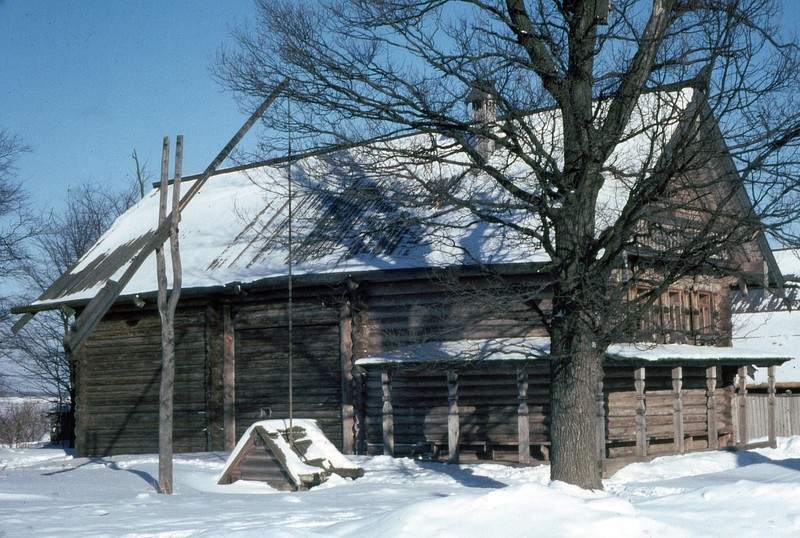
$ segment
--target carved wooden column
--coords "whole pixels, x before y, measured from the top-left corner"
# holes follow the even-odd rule
[[[684,414],[682,396],[682,367],[676,367],[672,369],[672,383],[674,396],[673,413],[674,445],[676,450],[681,454],[685,453],[684,418]]]
[[[394,434],[393,411],[391,397],[391,373],[385,370],[381,373],[383,406],[382,411],[383,441],[383,454],[386,455],[394,456]]]
[[[737,397],[738,411],[738,444],[741,446],[746,445],[748,441],[747,414],[746,402],[747,396],[746,378],[747,374],[747,366],[743,366],[738,369],[738,393]]]
[[[777,448],[776,431],[776,397],[775,380],[776,366],[773,365],[768,367],[768,437],[771,448]]]
[[[528,381],[527,364],[523,363],[517,366],[517,389],[518,411],[518,447],[519,463],[524,464],[530,464],[530,435],[529,410],[527,401]]]
[[[448,461],[456,464],[459,460],[459,447],[460,429],[459,418],[458,395],[458,374],[454,371],[447,371],[448,405]]]
[[[706,395],[707,418],[708,448],[715,449],[719,447],[719,442],[717,416],[716,388],[717,380],[717,366],[711,366],[706,369],[707,390]]]
[[[634,374],[636,398],[635,421],[636,445],[636,452],[638,456],[647,456],[647,436],[646,413],[645,388],[645,367],[640,367],[635,369]]]
[[[604,407],[604,386],[603,381],[599,381],[596,386],[595,393],[596,427],[596,436],[597,460],[601,475],[605,469],[606,445],[605,410]]]
[[[353,433],[354,443],[354,453],[361,455],[367,454],[367,446],[365,422],[365,405],[364,386],[368,376],[366,372],[363,368],[354,365],[352,386],[354,413]]]

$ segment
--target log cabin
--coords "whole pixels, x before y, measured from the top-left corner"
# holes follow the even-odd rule
[[[451,461],[482,459],[528,464],[547,460],[549,451],[549,341],[539,315],[548,308],[550,289],[546,253],[527,236],[475,218],[469,211],[420,196],[418,203],[405,206],[396,200],[408,161],[384,168],[383,176],[364,172],[364,154],[374,158],[382,150],[351,148],[227,169],[213,175],[181,213],[180,238],[184,282],[175,321],[174,450],[180,452],[231,450],[251,423],[293,415],[314,420],[342,453],[408,455]],[[728,255],[725,275],[709,268],[659,291],[636,326],[630,327],[607,350],[604,381],[595,389],[598,461],[725,447],[742,443],[741,426],[732,422],[749,366],[772,368],[786,357],[731,348],[731,293],[744,280],[781,281],[765,238],[759,234]],[[158,391],[161,369],[160,322],[157,310],[154,255],[148,257],[76,353],[76,452],[83,457],[158,451]],[[157,226],[158,193],[154,191],[120,217],[79,262],[19,314],[68,307],[83,317],[143,247]],[[636,154],[643,147],[665,151],[697,94],[687,91],[665,96],[651,94],[637,111],[639,128],[609,160],[629,173],[652,166],[653,156]],[[636,273],[636,266],[657,243],[653,234],[627,251],[617,274],[620,311],[654,288],[653,266]],[[483,193],[487,180],[452,155],[443,165],[418,167],[413,175],[439,175],[443,185]],[[613,220],[627,195],[624,181],[609,175],[600,198],[600,217]],[[416,150],[414,143],[446,152],[448,137],[424,135],[387,142]],[[718,153],[695,173],[721,177],[733,170],[723,153]],[[507,172],[524,181],[524,166],[507,162]],[[553,129],[552,117],[531,122],[537,129]],[[737,211],[750,208],[739,196]]]

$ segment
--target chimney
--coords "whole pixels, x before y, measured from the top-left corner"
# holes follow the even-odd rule
[[[482,134],[482,132],[487,134],[495,129],[497,117],[493,83],[485,81],[475,81],[466,97],[466,103],[470,108],[472,127],[475,133],[473,141],[473,146],[484,158],[488,158],[495,149],[495,144],[493,139]]]

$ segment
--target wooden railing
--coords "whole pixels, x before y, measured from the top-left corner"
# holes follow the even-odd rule
[[[746,444],[768,437],[769,433],[769,394],[754,394],[750,393],[745,396],[744,406],[747,419],[747,427],[746,438],[742,440]],[[779,437],[800,435],[800,394],[783,394],[775,394],[774,404],[775,422],[775,434]],[[733,409],[734,415],[734,424],[739,424],[740,405],[734,405]]]

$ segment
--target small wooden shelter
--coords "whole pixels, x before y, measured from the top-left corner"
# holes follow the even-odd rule
[[[268,420],[256,422],[248,428],[229,457],[217,484],[229,484],[238,480],[264,481],[275,489],[295,491],[309,489],[326,481],[332,473],[349,478],[363,477],[363,470],[341,454],[326,437],[314,420],[292,420]]]

